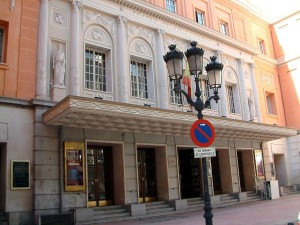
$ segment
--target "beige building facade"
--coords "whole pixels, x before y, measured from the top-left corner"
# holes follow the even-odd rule
[[[269,26],[241,6],[229,1],[185,1],[158,1],[124,0],[105,1],[76,1],[40,0],[38,6],[39,11],[35,75],[35,95],[20,101],[16,96],[4,96],[1,100],[1,193],[1,211],[9,213],[10,224],[26,224],[43,215],[75,212],[75,219],[94,220],[92,210],[96,207],[111,205],[127,206],[132,215],[145,215],[144,202],[166,201],[178,210],[186,208],[186,199],[201,198],[203,194],[203,178],[201,160],[194,158],[193,148],[197,147],[190,138],[190,129],[197,117],[181,96],[176,95],[172,90],[163,56],[167,53],[169,45],[176,44],[178,50],[185,51],[190,47],[190,41],[198,41],[198,46],[204,49],[204,65],[210,62],[210,56],[215,56],[224,65],[222,87],[219,92],[221,98],[219,103],[211,102],[211,109],[204,109],[204,118],[210,121],[215,129],[216,137],[212,145],[216,147],[217,157],[208,158],[209,186],[213,204],[220,204],[222,194],[234,194],[240,201],[247,200],[247,192],[256,190],[258,180],[271,180],[274,185],[274,196],[279,196],[279,186],[288,184],[289,180],[278,182],[277,177],[282,170],[278,161],[275,172],[273,156],[276,152],[275,142],[271,141],[296,135],[297,130],[286,127],[282,118],[284,114],[282,103],[276,96],[278,114],[272,123],[266,124],[261,91],[269,93],[277,89],[278,81],[274,76],[276,68],[269,32],[261,32]],[[27,183],[13,183],[14,176],[18,178],[17,165],[27,167]],[[206,99],[213,94],[207,87],[207,75],[205,71],[201,77],[202,98]],[[266,55],[261,55],[257,40],[265,40]],[[259,39],[254,33],[262,34]]]

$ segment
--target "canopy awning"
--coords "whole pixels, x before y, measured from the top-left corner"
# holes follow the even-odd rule
[[[181,136],[190,136],[190,130],[191,126],[197,119],[196,114],[188,112],[182,112],[129,104],[82,97],[68,96],[43,114],[43,122],[47,125],[107,130],[126,132],[132,132]],[[205,119],[211,122],[215,128],[216,138],[227,139],[241,139],[252,140],[269,141],[291,136],[296,135],[297,131],[294,129],[272,125],[231,119],[220,117],[205,116]]]

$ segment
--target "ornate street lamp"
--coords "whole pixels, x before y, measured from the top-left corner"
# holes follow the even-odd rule
[[[198,119],[203,119],[203,115],[202,111],[210,105],[210,102],[213,98],[217,103],[220,98],[218,94],[218,89],[221,88],[222,80],[222,74],[223,64],[217,62],[215,56],[211,57],[211,62],[205,66],[205,70],[207,71],[209,86],[213,91],[214,95],[212,96],[204,103],[201,97],[201,90],[199,85],[200,77],[203,71],[203,60],[204,50],[197,47],[197,42],[194,41],[190,43],[191,48],[186,51],[185,54],[187,58],[191,75],[193,76],[196,84],[196,89],[195,93],[196,99],[194,102],[192,99],[185,91],[181,89],[181,83],[183,68],[183,53],[176,50],[176,45],[170,45],[169,47],[170,51],[164,56],[165,63],[166,62],[170,80],[174,82],[174,89],[175,93],[181,93],[187,98],[187,102],[192,106],[193,106],[198,113],[197,115]],[[205,210],[204,217],[207,225],[212,225],[212,216],[213,218],[211,203],[211,198],[209,192],[207,170],[207,163],[206,158],[202,158],[202,168],[204,180],[204,212]]]
[[[209,85],[212,90],[213,90],[215,95],[211,96],[204,104],[201,98],[201,91],[199,86],[200,76],[202,74],[203,66],[203,60],[204,50],[197,47],[197,42],[194,41],[190,43],[191,46],[192,47],[185,52],[189,65],[191,75],[193,76],[196,84],[196,92],[195,90],[196,101],[194,102],[191,98],[185,91],[181,89],[181,83],[183,68],[183,53],[176,50],[176,45],[170,45],[169,47],[170,51],[165,55],[164,54],[164,59],[167,65],[170,81],[174,81],[174,89],[175,93],[181,93],[187,98],[187,102],[192,106],[193,106],[198,113],[198,119],[203,119],[202,111],[210,105],[210,102],[213,98],[217,103],[219,99],[218,90],[221,86],[222,78],[222,74],[223,64],[216,62],[216,56],[210,57],[211,61],[205,68],[207,72]]]

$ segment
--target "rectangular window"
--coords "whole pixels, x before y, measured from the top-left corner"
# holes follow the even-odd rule
[[[274,94],[270,93],[266,94],[266,102],[267,110],[268,114],[271,114],[276,115],[277,113],[276,107],[276,103]]]
[[[225,22],[221,21],[220,24],[220,32],[223,34],[228,35],[228,24]]]
[[[227,95],[227,99],[228,111],[230,113],[234,113],[236,112],[235,107],[234,100],[233,87],[231,86],[226,86]]]
[[[176,1],[174,0],[166,0],[166,9],[171,12],[175,13],[176,11]]]
[[[181,93],[175,93],[174,89],[173,91],[174,87],[174,81],[173,81],[171,82],[170,83],[171,99],[171,103],[181,105],[183,105],[182,97]]]
[[[105,58],[105,54],[95,50],[91,50],[87,49],[85,51],[85,88],[100,91],[106,91],[106,71]]]
[[[265,54],[265,45],[263,40],[259,39],[258,42],[258,46],[261,54]]]
[[[197,23],[198,23],[202,25],[206,24],[205,23],[204,18],[204,12],[198,11],[196,11],[196,19]]]
[[[210,96],[210,87],[208,81],[209,80],[204,79],[200,79],[201,90],[202,96],[202,100],[205,102]]]
[[[3,63],[4,61],[4,28],[2,27],[0,27],[0,63]]]
[[[132,92],[132,96],[142,98],[148,98],[147,70],[147,67],[145,63],[134,61],[132,59],[130,67],[131,78]]]

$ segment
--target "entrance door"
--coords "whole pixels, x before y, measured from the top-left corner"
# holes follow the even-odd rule
[[[255,188],[255,181],[254,177],[255,171],[254,158],[253,151],[251,150],[239,150],[237,151],[239,175],[240,179],[240,187],[242,192],[247,191],[253,191]]]
[[[113,161],[112,154],[112,148],[110,147],[92,146],[88,146],[87,151],[88,178],[88,190],[89,206],[96,206],[113,205],[113,169],[112,165]]]
[[[147,202],[156,201],[157,197],[157,193],[156,172],[155,151],[155,149],[138,149],[137,152],[138,167],[139,191],[139,202]]]
[[[219,155],[217,150],[216,153],[216,157],[211,157],[211,162],[213,178],[213,181],[214,195],[222,194],[221,181],[220,169],[219,162]]]
[[[202,196],[202,185],[201,166],[200,159],[196,158],[195,160],[193,149],[187,149],[183,150],[179,150],[179,158],[180,174],[181,196],[182,199],[199,197]]]

